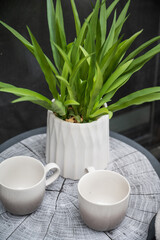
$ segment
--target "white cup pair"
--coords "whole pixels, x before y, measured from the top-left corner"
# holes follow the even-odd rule
[[[121,223],[125,216],[128,206],[130,191],[130,187],[129,183],[126,178],[119,174],[113,171],[105,170],[96,170],[92,167],[87,169],[88,173],[83,176],[80,180],[78,184],[78,190],[79,208],[81,216],[86,225],[91,228],[98,231],[106,231],[114,229]]]
[[[78,186],[78,191],[79,207],[81,216],[86,225],[95,230],[101,231],[105,231],[113,229],[124,219],[127,210],[130,191],[130,186],[127,180],[121,175],[115,172],[106,170],[96,170],[92,167],[87,169],[88,173],[83,176],[79,181]],[[4,160],[0,165],[0,199],[6,209],[13,214],[20,215],[28,214],[36,210],[41,203],[43,199],[46,187],[57,179],[60,173],[59,167],[54,163],[50,163],[45,166],[39,161],[34,158],[26,156],[17,156]],[[46,179],[46,176],[49,170],[55,170],[53,174]]]
[[[23,215],[28,214],[34,211],[38,208],[42,201],[44,196],[45,191],[45,187],[55,181],[58,177],[60,173],[59,167],[54,163],[50,163],[45,166],[39,161],[34,158],[27,156],[18,156],[9,158],[4,161],[0,164],[0,199],[5,208],[11,213],[17,215]],[[46,175],[50,170],[54,170],[54,172],[51,176],[46,179]]]

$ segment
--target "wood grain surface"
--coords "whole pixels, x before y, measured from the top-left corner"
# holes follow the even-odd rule
[[[24,216],[15,216],[5,211],[0,201],[0,240],[55,240],[108,240],[112,239],[117,240],[145,240],[147,237],[149,223],[160,207],[160,180],[155,171],[146,157],[146,156],[127,144],[113,138],[110,138],[110,163],[106,168],[118,172],[127,178],[131,186],[131,192],[128,211],[124,220],[115,230],[107,232],[97,232],[88,228],[82,221],[79,213],[77,193],[77,181],[66,179],[59,177],[56,182],[47,187],[44,199],[40,207],[32,214]],[[45,154],[46,134],[40,134],[28,138],[8,148],[0,154],[0,161],[13,156],[24,155],[35,157],[45,164]]]

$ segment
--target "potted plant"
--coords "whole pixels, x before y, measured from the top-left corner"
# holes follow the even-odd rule
[[[0,82],[0,91],[14,94],[19,97],[12,102],[30,101],[43,107],[48,110],[47,131],[47,139],[46,154],[47,162],[53,161],[60,165],[62,176],[74,179],[79,179],[84,173],[85,168],[91,165],[98,169],[106,167],[109,156],[109,118],[117,111],[132,105],[136,105],[160,99],[160,87],[155,87],[139,90],[120,99],[115,103],[111,102],[113,96],[130,78],[136,72],[147,62],[160,51],[160,46],[159,44],[144,53],[144,50],[153,43],[160,39],[160,35],[142,44],[128,55],[127,51],[136,38],[140,35],[142,31],[137,32],[128,39],[123,39],[121,32],[123,25],[127,19],[127,11],[131,0],[128,0],[118,17],[115,8],[119,0],[114,0],[107,9],[105,1],[97,0],[93,10],[81,26],[78,14],[74,0],[70,0],[74,17],[76,32],[76,37],[73,42],[67,43],[64,27],[62,6],[61,5],[61,0],[56,0],[56,7],[51,0],[47,0],[47,14],[50,37],[50,42],[53,55],[53,62],[46,56],[28,26],[27,27],[31,41],[27,40],[15,30],[2,21],[0,23],[5,27],[21,41],[36,58],[43,72],[53,98],[51,99],[31,90],[16,87],[10,84]],[[110,28],[107,32],[107,21],[112,12],[114,12],[113,20]]]

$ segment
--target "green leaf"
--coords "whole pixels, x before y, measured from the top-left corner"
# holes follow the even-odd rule
[[[88,57],[92,57],[90,56],[94,54],[91,54],[83,58],[76,64],[72,70],[72,74],[71,74],[69,82],[71,87],[72,86],[73,86],[74,83],[77,75],[80,69],[84,63],[87,59]]]
[[[22,45],[25,45],[29,51],[33,54],[34,53],[33,48],[34,47],[30,44],[31,43],[24,38],[24,37],[11,27],[5,23],[1,21],[0,22],[0,23],[6,28],[17,38],[24,44]]]
[[[129,48],[135,39],[139,36],[142,31],[142,30],[136,33],[128,39],[123,41],[123,42],[118,45],[117,52],[116,52],[114,57],[110,63],[107,70],[104,75],[104,79],[108,79],[108,78],[113,72],[120,62],[124,56],[126,52]]]
[[[98,118],[103,115],[109,114],[109,112],[107,108],[104,107],[99,109],[98,110],[91,114],[90,114],[89,118],[93,119]]]
[[[112,46],[113,44],[115,31],[116,23],[116,11],[115,11],[113,20],[111,28],[108,36],[105,42],[101,51],[100,58],[100,62],[102,58]]]
[[[135,71],[130,71],[132,72],[122,74],[119,78],[117,78],[115,82],[109,87],[108,92],[112,91],[119,88],[119,87],[124,85],[124,83],[126,83],[130,78],[133,74],[134,72],[139,70],[140,69],[136,69]],[[130,60],[131,62],[130,63],[134,60]]]
[[[51,43],[54,42],[58,44],[58,39],[59,41],[57,34],[58,36],[57,29],[56,18],[55,11],[54,7],[53,2],[52,0],[47,0],[47,15],[49,31],[50,37],[50,41]],[[53,58],[56,66],[60,71],[60,56],[57,49],[56,49],[54,45],[51,44],[52,51],[53,55]]]
[[[0,88],[11,88],[16,86],[13,86],[13,85],[1,82],[0,83]]]
[[[82,77],[80,78],[85,79],[86,79],[88,75],[88,79],[92,77],[91,76],[93,77],[94,73],[94,64],[96,60],[96,55],[94,54],[94,55],[92,54],[92,57],[89,59],[91,59],[90,63],[90,67],[89,68],[87,62],[85,62],[81,71],[81,75]],[[87,39],[85,39],[84,49],[87,49],[87,52],[90,53],[95,53],[96,52],[96,48],[95,39],[93,36],[93,34],[91,30],[90,23],[88,26],[88,30]],[[91,66],[92,64],[92,68]]]
[[[128,17],[126,17],[127,12],[130,4],[130,0],[128,0],[128,1],[121,12],[117,20],[116,24],[115,37],[115,41],[117,41],[122,28],[124,24]]]
[[[17,39],[21,41],[24,46],[34,55],[34,49],[32,45],[33,44],[29,44],[31,43],[24,38],[24,37],[11,27],[5,23],[1,21],[0,22],[0,23],[10,31]],[[58,73],[54,66],[50,60],[47,56],[45,56],[52,70],[55,74],[59,74]]]
[[[160,87],[151,87],[153,88],[148,88],[141,90],[137,91],[126,96],[122,98],[118,101],[116,103],[112,104],[108,107],[109,110],[114,112],[128,107],[133,105],[137,105],[142,104],[146,102],[150,102],[158,100],[160,100]]]
[[[69,84],[67,80],[63,77],[59,75],[56,75],[57,78],[65,84],[65,86],[69,86]]]
[[[7,85],[9,86],[5,87],[1,87],[3,85],[0,81],[0,90],[2,92],[10,93],[14,94],[18,96],[28,96],[36,98],[40,100],[42,100],[48,102],[50,105],[51,101],[49,99],[42,95],[34,91],[28,89],[16,87],[10,84],[10,86],[10,88],[8,83]]]
[[[30,102],[37,100],[36,98],[31,96],[32,97],[28,96],[24,96],[26,97],[20,97],[12,101],[12,103],[17,103],[25,101],[32,101]]]
[[[57,26],[61,42],[61,44],[60,45],[63,50],[65,50],[67,45],[66,43],[66,39],[64,27],[63,13],[62,11],[61,0],[57,0],[56,3],[56,21],[58,26]]]
[[[80,105],[80,103],[72,99],[68,99],[70,100],[66,100],[64,103],[65,106],[74,105]]]
[[[61,81],[62,81],[67,88],[69,95],[70,99],[73,99],[75,102],[74,98],[75,100],[75,96],[74,91],[67,80],[63,77],[61,76],[55,76]]]
[[[109,17],[113,11],[115,7],[119,1],[120,0],[116,0],[112,2],[106,9],[105,19],[106,23],[106,32],[107,30],[107,21]],[[102,30],[103,32],[103,29]]]
[[[89,57],[88,58],[89,54],[81,45],[80,48],[83,53],[86,58],[87,56],[87,59],[86,59],[88,63],[89,66],[91,62],[91,56]]]
[[[70,73],[68,65],[66,61],[65,60],[63,67],[61,76],[65,79],[68,80],[70,75]],[[66,98],[67,97],[66,86],[63,81],[61,81],[60,88],[60,89],[62,100],[63,103]],[[68,48],[68,52],[67,56],[71,64],[72,64],[70,60],[71,56],[71,54],[73,47],[73,43],[68,45],[70,45]]]
[[[111,85],[122,75],[131,64],[133,60],[131,60],[127,62],[123,65],[118,67],[115,71],[109,78],[105,83],[102,88],[100,92],[99,98],[102,98],[103,95],[106,94]]]
[[[100,15],[99,19],[100,25],[101,41],[101,44],[102,46],[104,42],[106,37],[107,24],[106,19],[106,3],[104,0],[101,4],[100,11]]]
[[[99,101],[101,102],[97,103],[94,107],[94,110],[99,108],[104,105],[104,104],[109,102],[114,94],[115,92],[116,91],[112,91],[110,92],[103,96],[103,98]]]
[[[159,44],[153,48],[141,56],[135,59],[132,63],[127,70],[127,72],[133,71],[135,69],[141,67],[146,63],[153,57],[158,53],[160,52],[160,44]]]
[[[53,64],[48,57],[44,54],[49,65],[54,74],[58,74],[58,72],[56,68],[55,68]]]
[[[65,107],[62,102],[58,100],[54,100],[52,103],[53,112],[55,112],[61,116],[65,116],[66,115],[66,111]]]
[[[69,72],[71,73],[72,71],[72,64],[69,59],[67,54],[64,52],[62,48],[57,45],[57,44],[53,42],[52,44],[56,45],[54,46],[56,47],[63,58],[68,67]]]
[[[104,56],[101,60],[101,62],[99,63],[102,74],[104,74],[108,67],[114,57],[117,50],[117,48],[120,42],[120,40],[116,42],[109,50]]]
[[[130,0],[128,0],[128,1],[123,9],[120,14],[117,20],[116,26],[117,24],[117,26],[121,25],[121,22],[122,24],[125,20],[128,9],[130,4]]]
[[[15,95],[19,97],[18,99],[12,101],[12,103],[20,102],[25,101],[29,101],[38,105],[42,106],[42,107],[52,111],[52,101],[47,98],[44,96],[38,93],[28,89],[23,88],[19,88],[14,86],[10,84],[5,84],[1,82],[0,83],[0,91],[3,92],[10,93]]]
[[[25,96],[27,97],[20,97],[17,99],[12,101],[12,103],[16,103],[25,101],[29,101],[42,107],[48,110],[49,110],[53,111],[52,106],[52,102],[50,102],[50,105],[48,102],[41,100],[40,100],[36,98],[31,96],[32,97],[28,96]]]
[[[129,80],[132,75],[133,75],[134,71],[131,72],[126,74],[125,73],[120,76],[111,86],[107,91],[105,95],[99,100],[99,104],[98,101],[95,105],[93,109],[94,109],[94,110],[99,108],[105,104],[103,103],[109,102],[107,101],[111,101],[111,99],[118,90],[120,88]],[[135,71],[139,71],[137,70],[139,69],[135,70]]]
[[[116,26],[114,38],[114,44],[119,38],[119,36],[121,32],[122,28],[124,24],[128,18],[128,15],[118,26],[116,23]]]
[[[84,48],[87,49],[87,52],[92,54],[92,55],[89,68],[84,68],[84,71],[88,73],[88,76],[85,76],[85,80],[87,77],[87,84],[85,93],[84,106],[83,114],[84,118],[85,118],[87,111],[87,107],[89,103],[90,99],[90,94],[92,90],[93,84],[93,79],[95,74],[96,64],[96,53],[95,55],[96,47],[95,41],[96,39],[96,34],[98,19],[99,10],[100,6],[100,1],[97,1],[95,7],[93,11],[93,14],[90,21],[88,25],[88,33],[85,40]],[[82,76],[84,76],[83,74]]]
[[[119,1],[120,0],[116,0],[114,1],[110,4],[111,5],[107,7],[106,12],[106,20],[107,20],[112,12]]]
[[[89,105],[87,107],[87,117],[89,116],[92,110],[98,95],[99,95],[100,90],[101,90],[103,82],[103,77],[101,73],[101,71],[97,63],[96,65],[97,70],[96,73],[95,78],[93,80],[93,85],[92,89],[90,93],[90,98]]]
[[[96,38],[94,42],[94,43],[96,46],[96,55],[97,57],[99,52],[101,49],[101,44],[102,46],[101,42],[101,38],[102,40],[101,36],[100,21],[98,21],[97,24]]]
[[[29,28],[28,27],[28,31],[31,38],[34,49],[35,55],[36,58],[45,76],[45,78],[48,84],[50,90],[54,98],[58,98],[58,92],[56,88],[56,79],[52,71],[41,48],[35,38],[31,32]]]
[[[146,62],[150,60],[153,56],[159,52],[160,52],[160,45],[154,48],[154,50],[151,50],[147,52],[147,53],[140,57],[134,60],[133,61],[129,67],[123,75],[119,78],[116,81],[108,90],[108,92],[111,91],[113,92],[109,95],[111,96],[112,95],[113,96],[119,88],[123,86],[130,78],[133,74],[134,73],[141,69]],[[124,61],[118,66],[122,66],[126,61]],[[133,55],[134,54],[130,55],[133,56]],[[130,59],[129,57],[128,59]],[[107,97],[106,98],[107,100]]]
[[[87,82],[85,93],[84,104],[83,115],[85,119],[87,113],[88,116],[87,112],[88,108],[88,107],[90,100],[90,94],[93,88],[94,80],[95,73],[96,69],[96,58],[93,54],[93,58],[92,56],[91,61],[88,73]]]
[[[160,36],[153,38],[146,42],[141,45],[127,56],[123,61],[122,64],[129,60],[134,58],[141,52],[146,48],[155,42],[159,40],[160,40]]]
[[[92,52],[96,49],[92,47],[96,45],[95,44],[94,42],[96,38],[96,32],[98,19],[98,15],[100,6],[100,2],[101,1],[97,0],[96,3],[95,7],[93,11],[93,14],[90,21],[88,25],[89,29],[87,33],[84,45],[84,48],[87,49],[88,53],[94,53]]]
[[[78,102],[80,102],[81,103],[80,108],[83,109],[84,103],[85,91],[87,83],[87,81],[85,80],[82,81],[81,79],[78,79],[78,87],[77,98]]]
[[[74,115],[74,117],[78,123],[81,123],[82,121],[81,117],[78,115]]]
[[[118,90],[120,88],[130,79],[128,78],[126,78],[124,82],[123,80],[123,83],[119,84],[117,88],[114,88],[111,92],[109,88],[108,92],[103,97],[97,105],[96,104],[94,109],[99,108],[105,104],[103,103],[106,103],[110,101],[111,101],[112,98]]]
[[[74,17],[74,19],[75,23],[77,38],[81,28],[81,23],[80,22],[78,13],[76,7],[74,0],[71,0],[71,4]]]
[[[91,13],[87,18],[83,24],[79,33],[79,35],[78,35],[76,40],[74,41],[73,46],[71,57],[71,60],[73,65],[77,64],[77,63],[79,60],[79,48],[81,44],[83,47],[83,41],[85,36],[86,30],[88,26],[90,20],[93,14],[93,12],[91,12]]]
[[[126,52],[137,37],[141,34],[143,30],[141,30],[137,32],[128,39],[123,41],[124,42],[120,43],[119,48],[115,57],[118,59],[119,62],[123,56]]]
[[[95,107],[96,110],[96,108],[100,108],[105,103],[109,101],[111,101],[111,99],[119,89],[120,88],[128,81],[133,74],[135,72],[139,70],[137,68],[135,71],[128,73],[125,74],[118,78],[112,86],[111,84],[111,88],[109,88],[107,92],[100,101],[99,104],[98,103]]]

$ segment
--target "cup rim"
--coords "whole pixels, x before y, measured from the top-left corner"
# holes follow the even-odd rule
[[[99,206],[115,206],[126,200],[129,196],[131,191],[131,188],[128,180],[124,176],[117,172],[109,170],[94,170],[96,171],[86,173],[86,174],[82,176],[78,183],[78,193],[84,200],[90,204],[96,205]],[[87,198],[83,196],[80,190],[80,186],[82,179],[83,179],[87,176],[91,174],[95,174],[95,172],[108,172],[112,173],[116,175],[118,175],[124,179],[128,186],[128,192],[126,196],[119,201],[118,201],[114,203],[99,203],[99,202],[97,203],[93,201],[88,200]]]
[[[43,175],[41,179],[36,183],[30,187],[23,188],[21,189],[17,189],[12,187],[8,187],[8,186],[2,183],[0,183],[0,186],[2,186],[9,190],[18,191],[23,191],[30,190],[34,188],[38,185],[44,180],[45,176],[45,172],[44,165],[37,159],[33,157],[22,155],[17,155],[19,156],[14,156],[6,159],[1,162],[0,165],[3,164],[7,163],[6,162],[6,161],[10,161],[11,159],[18,158],[28,158],[33,160],[37,162],[43,169]]]

